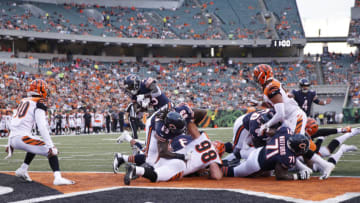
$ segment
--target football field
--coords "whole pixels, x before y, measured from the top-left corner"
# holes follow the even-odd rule
[[[127,154],[131,154],[131,148],[129,143],[116,144],[116,139],[120,134],[93,134],[89,135],[79,135],[57,136],[51,136],[56,146],[59,150],[60,167],[62,171],[74,171],[79,172],[83,171],[92,172],[112,172],[112,168],[113,156],[115,152],[119,152]],[[345,153],[337,165],[332,175],[337,176],[360,176],[360,152],[353,152]],[[14,171],[20,166],[23,161],[25,154],[23,151],[17,150],[10,159],[4,160],[5,155],[6,157],[5,149],[8,139],[3,137],[0,141],[1,150],[0,155],[0,171]],[[224,142],[232,141],[232,128],[223,128],[214,129],[210,128],[208,129],[204,129],[212,140],[220,140]],[[51,171],[46,157],[37,156],[30,166],[29,171]],[[345,144],[355,145],[360,147],[360,134],[347,140]],[[329,143],[332,139],[342,134],[337,134],[326,138],[323,144],[323,146]],[[144,131],[141,131],[140,135],[140,139],[144,140],[145,138]],[[325,127],[339,127],[333,125],[331,126],[322,126]],[[120,167],[123,172],[125,167]],[[315,173],[314,176],[319,175]]]

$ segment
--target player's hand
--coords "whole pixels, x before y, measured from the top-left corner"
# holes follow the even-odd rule
[[[297,173],[297,175],[299,180],[305,180],[309,179],[311,174],[310,171],[306,170],[303,170]],[[312,170],[311,171],[312,173]]]
[[[145,98],[141,103],[142,108],[146,109],[146,107],[147,109],[150,103],[150,98]]]
[[[330,104],[332,100],[331,98],[327,98],[326,100],[326,104]]]
[[[50,157],[58,155],[59,152],[58,151],[56,147],[54,146],[51,148],[49,148],[48,155],[48,157]]]
[[[265,133],[269,128],[269,127],[266,122],[265,124],[261,125],[259,131],[259,135],[257,136],[263,136]]]
[[[190,151],[185,154],[185,159],[184,157],[185,161],[187,161],[191,159],[191,156],[193,151]]]

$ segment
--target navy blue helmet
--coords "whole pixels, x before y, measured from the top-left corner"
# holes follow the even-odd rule
[[[293,151],[296,155],[302,155],[306,153],[308,151],[309,147],[309,141],[308,137],[303,134],[295,134],[291,136],[290,137],[288,140],[288,146],[292,152]]]
[[[166,115],[165,119],[164,124],[167,129],[169,129],[170,133],[176,136],[181,134],[184,133],[184,132],[186,128],[186,123],[184,119],[179,113],[175,112],[170,112]]]
[[[303,92],[305,93],[309,91],[308,90],[311,84],[310,83],[308,79],[304,78],[303,78],[301,79],[300,79],[299,83],[299,87],[302,91]]]
[[[131,74],[127,76],[124,81],[125,91],[126,91],[132,94],[132,95],[136,95],[140,89],[140,85],[141,83],[140,79],[137,75],[133,74]]]

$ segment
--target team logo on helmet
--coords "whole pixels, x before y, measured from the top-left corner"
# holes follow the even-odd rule
[[[308,118],[307,121],[305,128],[305,130],[308,135],[308,136],[312,136],[315,135],[318,130],[318,125],[315,119],[311,118]]]
[[[264,85],[267,81],[273,78],[273,72],[272,67],[266,64],[259,64],[261,65],[257,65],[254,69],[254,71],[253,73],[255,81],[259,83],[260,85]]]

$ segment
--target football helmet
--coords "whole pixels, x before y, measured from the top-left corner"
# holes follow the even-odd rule
[[[302,134],[295,134],[289,137],[287,144],[290,150],[294,152],[297,155],[302,155],[306,153],[308,151],[309,147],[309,141],[308,137]]]
[[[310,83],[308,79],[304,78],[303,78],[301,79],[300,79],[299,83],[299,87],[303,93],[307,93],[309,90],[311,84]]]
[[[212,141],[212,144],[215,148],[218,153],[220,158],[221,158],[225,151],[225,146],[223,142],[219,141]]]
[[[30,83],[30,85],[28,91],[31,96],[39,96],[45,99],[48,95],[49,92],[47,83],[44,80],[38,79],[34,80]]]
[[[179,113],[175,112],[170,112],[166,115],[165,119],[164,124],[166,128],[170,131],[170,133],[176,136],[181,134],[184,133],[186,126],[185,120],[184,119]]]
[[[307,121],[305,128],[305,130],[308,136],[310,136],[310,137],[314,135],[318,130],[318,125],[315,119],[311,118],[308,118]]]
[[[254,80],[261,85],[264,85],[268,80],[273,78],[273,72],[272,67],[266,64],[260,64],[255,67],[253,72]]]
[[[138,76],[134,74],[127,75],[124,81],[125,91],[126,91],[132,94],[132,95],[136,95],[139,91],[140,90],[140,86],[141,82],[139,77]]]

